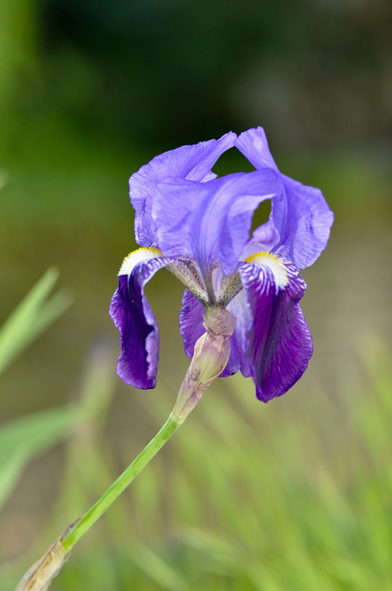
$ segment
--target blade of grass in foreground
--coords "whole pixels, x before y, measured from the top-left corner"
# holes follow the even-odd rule
[[[18,480],[24,468],[33,455],[37,455],[63,438],[80,414],[80,409],[62,408],[25,417],[0,427],[0,509],[7,500]],[[24,349],[58,317],[69,307],[72,299],[62,290],[48,300],[49,293],[57,279],[58,273],[55,269],[49,269],[31,290],[4,324],[0,331],[0,373],[6,369]]]
[[[0,429],[0,509],[4,505],[18,481],[27,463],[34,457],[45,451],[64,438],[75,423],[83,416],[81,410],[85,409],[61,407],[57,409],[46,411],[25,417],[4,425]]]
[[[0,374],[51,324],[69,307],[72,302],[70,295],[65,290],[61,290],[49,299],[47,298],[57,279],[58,273],[57,269],[50,268],[30,291],[6,321],[0,330]]]

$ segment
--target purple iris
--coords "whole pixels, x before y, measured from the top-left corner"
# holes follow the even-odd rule
[[[135,236],[141,248],[126,256],[119,273],[119,285],[111,301],[110,314],[121,335],[117,373],[125,382],[139,388],[155,388],[159,349],[159,330],[153,313],[144,295],[144,286],[160,268],[165,267],[186,286],[180,314],[180,328],[186,353],[191,359],[196,341],[204,332],[203,313],[210,308],[225,307],[236,317],[236,328],[230,339],[230,357],[222,377],[241,371],[244,376],[253,378],[257,397],[265,402],[286,392],[302,375],[312,354],[312,338],[299,304],[307,286],[297,271],[313,264],[327,244],[333,215],[319,189],[305,186],[280,173],[270,153],[263,129],[259,127],[242,133],[239,137],[230,132],[219,139],[179,148],[156,157],[130,178],[130,198],[135,211]],[[221,154],[235,145],[257,170],[249,173],[237,173],[218,178],[210,171]],[[270,218],[249,237],[253,213],[261,202],[267,199],[272,201]]]

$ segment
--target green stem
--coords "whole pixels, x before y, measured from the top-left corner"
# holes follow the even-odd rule
[[[133,462],[109,488],[104,494],[90,509],[82,518],[65,536],[61,541],[67,555],[77,542],[90,528],[118,497],[162,447],[182,423],[181,421],[173,419],[172,414],[165,424],[157,434],[143,450]]]

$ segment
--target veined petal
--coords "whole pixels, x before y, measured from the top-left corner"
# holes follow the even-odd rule
[[[137,242],[143,246],[149,246],[155,242],[155,236],[150,217],[151,207],[156,185],[168,177],[182,179],[186,179],[200,182],[210,180],[217,176],[210,170],[221,154],[233,146],[237,135],[230,131],[218,140],[212,140],[192,145],[183,146],[177,149],[166,152],[156,157],[148,164],[140,168],[138,172],[132,175],[129,182],[131,202],[136,212],[135,223],[135,234]]]
[[[287,271],[287,284],[283,288],[277,285],[274,269],[264,264],[241,263],[239,268],[246,297],[247,305],[253,316],[253,322],[249,331],[247,354],[250,364],[251,373],[256,386],[256,394],[259,399],[266,402],[275,397],[283,394],[301,377],[307,366],[313,350],[311,335],[298,302],[303,296],[306,285],[293,265],[285,259],[283,263]]]
[[[139,249],[127,257],[121,267],[118,288],[114,294],[110,306],[109,313],[120,333],[120,343],[121,353],[118,361],[117,372],[124,382],[138,388],[146,389],[155,387],[157,368],[159,356],[159,329],[154,315],[144,295],[144,286],[159,269],[172,263],[170,259],[160,256],[155,249]]]
[[[263,251],[254,254],[246,258],[245,261],[256,265],[269,268],[272,272],[276,290],[282,290],[286,288],[289,282],[289,277],[287,267],[282,260],[277,256],[275,254]]]
[[[244,247],[248,240],[253,213],[261,201],[276,198],[280,190],[275,171],[266,169],[249,173],[237,173],[203,183],[169,179],[157,186],[156,193],[152,207],[152,215],[156,229],[157,244],[165,255],[175,257],[184,256],[197,262],[204,280],[216,263],[220,264],[224,275],[231,275],[235,270]]]
[[[283,188],[282,199],[275,199],[272,203],[271,218],[280,237],[279,242],[275,245],[274,250],[280,256],[287,257],[300,269],[310,266],[318,257],[326,246],[333,221],[333,214],[329,208],[320,190],[302,184],[284,175],[279,173]],[[269,151],[267,140],[263,129],[260,127],[256,129],[251,129],[241,134],[234,144],[258,170],[267,169],[279,171]]]
[[[143,247],[135,250],[125,257],[122,264],[118,275],[130,275],[137,264],[144,263],[150,260],[163,256],[161,252],[157,249],[152,247],[147,248]]]

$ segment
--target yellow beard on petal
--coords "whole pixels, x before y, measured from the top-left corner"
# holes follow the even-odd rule
[[[276,285],[280,288],[284,288],[288,285],[289,279],[286,267],[281,259],[277,256],[271,253],[265,251],[261,251],[254,254],[246,258],[245,257],[245,261],[256,265],[269,267],[273,273]]]
[[[129,275],[133,269],[138,263],[156,258],[163,256],[160,250],[152,247],[143,247],[131,252],[125,257],[122,264],[118,275]]]

